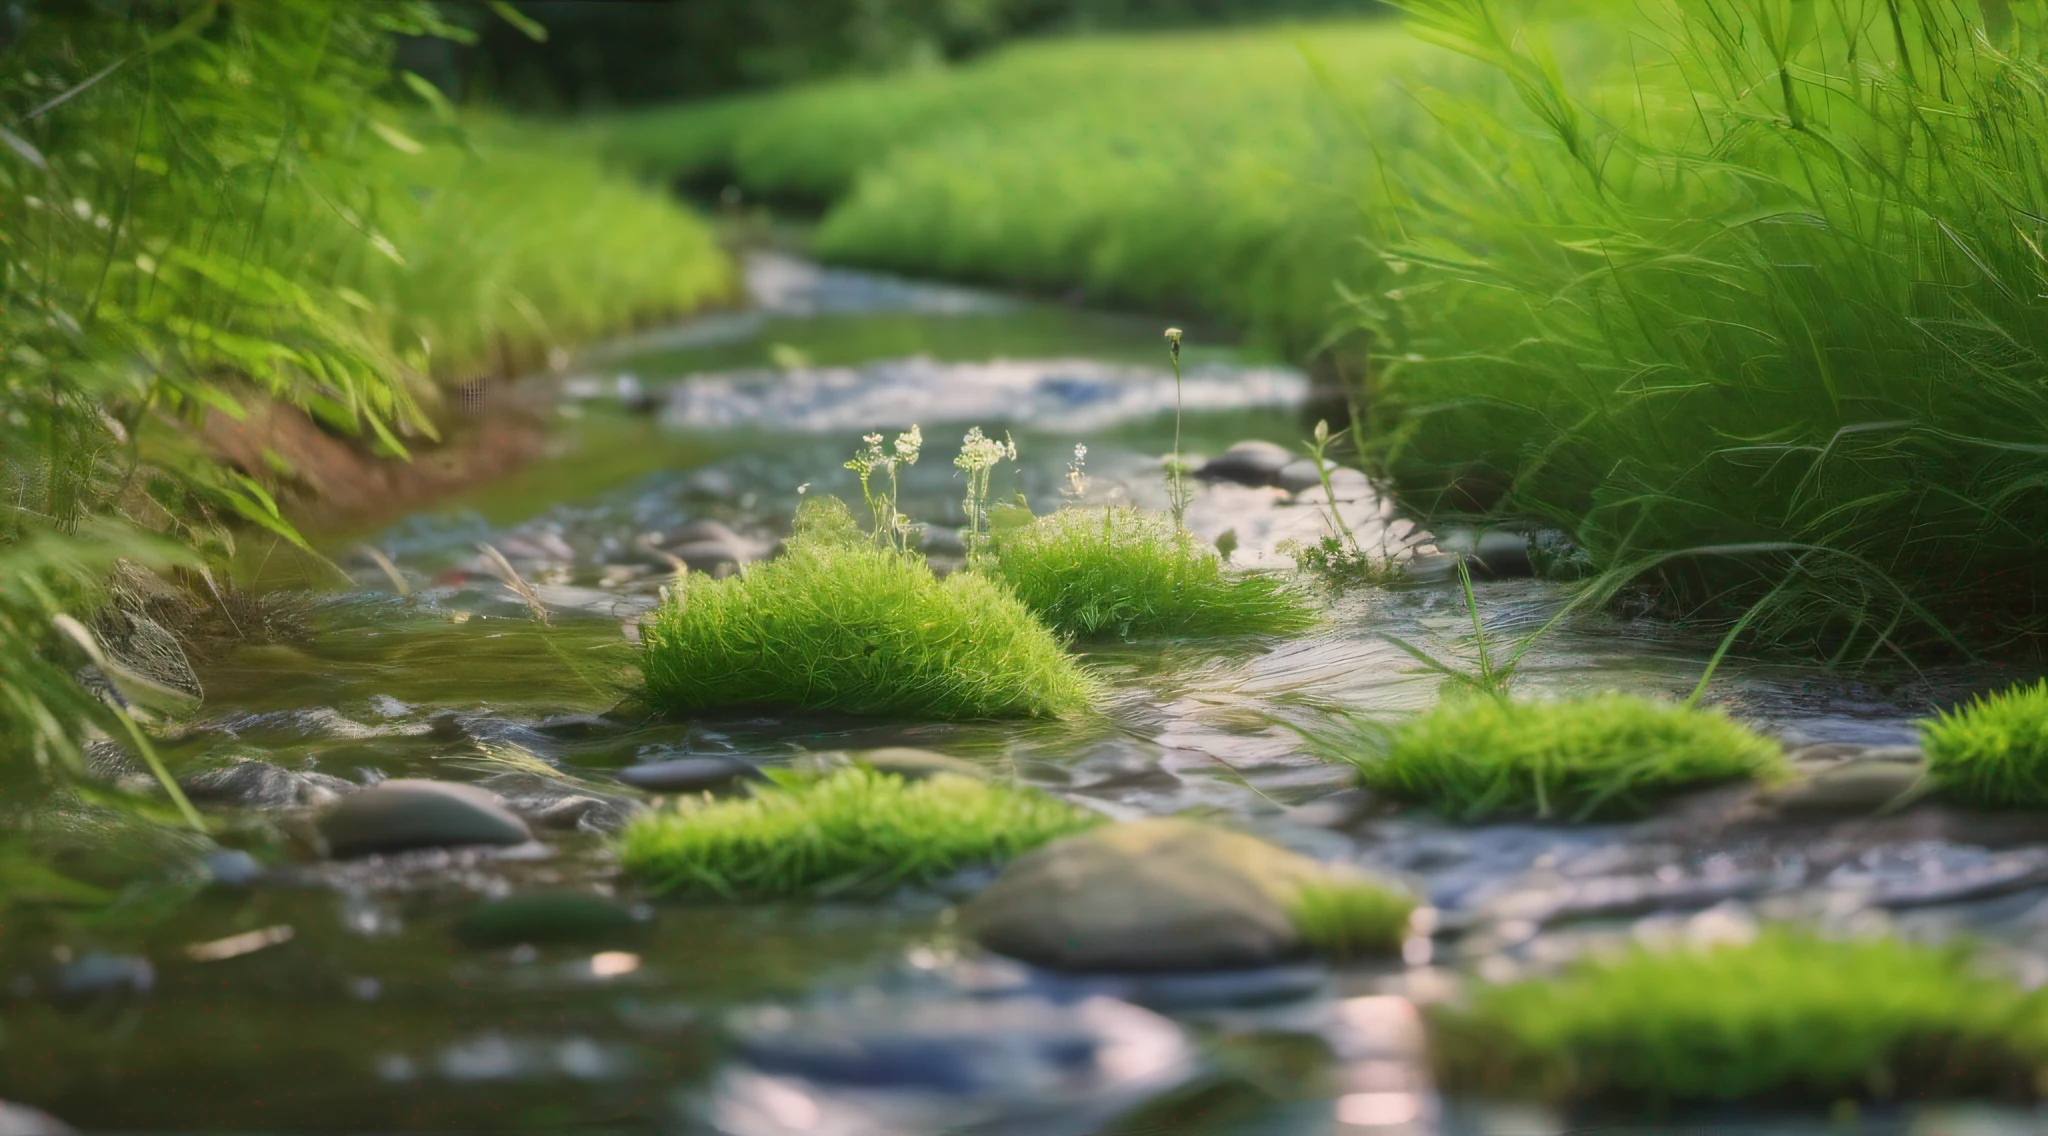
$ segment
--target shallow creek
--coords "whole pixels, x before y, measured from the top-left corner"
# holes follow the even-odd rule
[[[1537,973],[1602,942],[1740,934],[1760,919],[1790,917],[1936,940],[1967,933],[2026,982],[2048,980],[2048,841],[2030,825],[1918,806],[1875,818],[1785,817],[1739,789],[1700,793],[1636,825],[1453,825],[1377,806],[1302,749],[1289,724],[1311,725],[1331,708],[1392,714],[1429,705],[1439,685],[1382,636],[1390,631],[1450,660],[1471,657],[1471,623],[1424,535],[1369,498],[1339,504],[1362,533],[1424,563],[1412,583],[1335,600],[1320,631],[1289,641],[1118,644],[1083,649],[1113,691],[1103,715],[1082,723],[950,725],[795,715],[654,722],[604,716],[631,683],[632,621],[654,603],[685,524],[717,520],[763,555],[784,535],[800,491],[857,496],[843,462],[864,433],[923,426],[927,457],[905,479],[905,511],[929,523],[935,564],[957,554],[960,485],[948,461],[967,427],[1013,432],[1022,460],[997,474],[997,495],[1024,492],[1041,511],[1057,502],[1076,443],[1086,444],[1090,499],[1161,505],[1175,394],[1156,322],[833,271],[766,254],[750,265],[755,307],[617,342],[574,361],[564,377],[560,452],[512,481],[332,548],[354,584],[316,599],[302,640],[249,646],[202,670],[204,707],[169,754],[189,771],[269,763],[213,785],[210,808],[240,811],[269,870],[157,851],[168,875],[219,878],[173,915],[143,924],[0,936],[8,977],[0,1093],[88,1129],[270,1131],[563,1129],[881,1136],[916,1133],[1545,1134],[1568,1130],[1557,1116],[1442,1099],[1430,1087],[1414,1008],[1468,977]],[[1389,967],[1140,981],[1059,979],[976,954],[952,935],[946,894],[786,907],[686,906],[639,895],[607,862],[603,835],[644,798],[612,777],[621,766],[687,755],[733,755],[768,764],[891,744],[962,755],[1116,818],[1206,811],[1318,858],[1358,862],[1411,881],[1437,910],[1438,935]],[[545,835],[541,846],[325,861],[307,854],[302,806],[337,790],[324,776],[358,785],[401,776],[477,781],[506,798]],[[1823,673],[1732,661],[1716,676],[1710,699],[1798,744],[1908,744],[1913,719],[1973,688],[1960,673]],[[1577,616],[1529,650],[1523,693],[1609,688],[1683,696],[1713,645],[1658,623],[1605,613]],[[1295,446],[1305,433],[1306,378],[1224,348],[1190,348],[1184,449],[1210,455],[1249,437]],[[614,945],[474,944],[455,927],[482,898],[565,888],[640,904],[644,926]],[[1188,521],[1207,540],[1232,532],[1239,565],[1281,566],[1275,544],[1324,531],[1318,492],[1205,482]],[[1905,1109],[1852,1119],[1717,1113],[1673,1124],[1620,1116],[1599,1132],[2048,1132],[2034,1113]],[[1505,644],[1543,623],[1565,599],[1564,585],[1524,577],[1478,584],[1488,635]],[[549,611],[545,629],[493,572],[478,543],[500,549]],[[798,1037],[846,1057],[825,1074]],[[380,549],[399,580],[357,550]]]

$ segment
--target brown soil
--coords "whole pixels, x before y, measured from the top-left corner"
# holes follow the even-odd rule
[[[240,422],[214,411],[207,419],[201,435],[207,447],[224,461],[278,489],[281,508],[301,530],[311,532],[373,522],[417,507],[436,497],[506,475],[540,455],[548,435],[546,416],[550,391],[544,380],[503,383],[486,380],[458,390],[449,402],[460,409],[439,426],[441,440],[414,443],[410,460],[374,455],[365,441],[331,434],[298,409],[245,392],[239,400],[248,413]]]

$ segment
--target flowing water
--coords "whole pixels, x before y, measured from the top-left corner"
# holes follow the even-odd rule
[[[1044,509],[1059,501],[1076,444],[1087,445],[1088,499],[1160,506],[1176,396],[1156,323],[836,271],[765,254],[751,264],[754,307],[618,342],[575,361],[561,381],[559,449],[518,477],[332,548],[353,581],[312,601],[304,637],[246,646],[201,668],[205,705],[168,753],[185,771],[253,767],[261,773],[215,782],[215,804],[241,818],[231,838],[274,867],[251,880],[248,860],[161,842],[146,849],[162,880],[97,924],[28,925],[0,938],[9,976],[0,1093],[89,1129],[263,1131],[571,1129],[881,1136],[902,1133],[1558,1133],[1559,1117],[1439,1099],[1421,1061],[1414,1007],[1471,975],[1530,974],[1603,942],[1729,935],[1778,915],[1928,938],[1976,935],[1999,965],[2033,983],[2048,976],[2048,855],[2024,828],[1924,808],[1868,820],[1796,824],[1754,815],[1736,790],[1703,794],[1637,825],[1451,825],[1377,808],[1292,733],[1334,710],[1395,714],[1429,705],[1440,684],[1385,638],[1390,631],[1446,659],[1470,658],[1474,635],[1459,592],[1438,574],[1333,600],[1321,630],[1287,641],[1117,644],[1084,651],[1112,692],[1103,715],[1083,723],[957,724],[760,714],[652,722],[605,715],[632,686],[634,620],[657,600],[684,525],[715,520],[765,555],[805,492],[858,496],[843,462],[865,433],[923,427],[927,455],[903,484],[935,565],[956,559],[963,512],[949,444],[970,426],[1013,434],[1022,458],[995,485]],[[960,754],[1116,818],[1207,811],[1316,857],[1359,863],[1412,881],[1438,910],[1439,934],[1390,966],[1135,981],[1060,979],[979,955],[954,937],[944,893],[906,893],[885,902],[743,907],[671,904],[636,892],[607,859],[604,834],[644,799],[612,778],[621,766],[685,755],[736,755],[767,764],[889,744]],[[328,861],[312,855],[302,804],[349,784],[406,776],[478,781],[508,799],[544,832],[539,846]],[[1909,743],[1912,720],[1971,688],[1960,673],[1838,675],[1737,661],[1716,676],[1711,699],[1796,743]],[[1682,697],[1713,647],[1680,629],[1611,612],[1575,616],[1529,650],[1519,689],[1534,694],[1606,687]],[[1306,377],[1194,336],[1187,356],[1185,450],[1209,454],[1248,437],[1296,445],[1305,432]],[[616,896],[640,917],[611,941],[558,945],[477,942],[460,921],[484,899],[566,890]],[[1200,488],[1188,524],[1206,540],[1231,532],[1239,565],[1281,566],[1277,544],[1324,531],[1319,495],[1216,482]],[[1602,1132],[2048,1132],[2030,1113],[1904,1109],[1858,1119],[1705,1115],[1682,1125],[1620,1119]],[[1498,647],[1540,626],[1566,599],[1565,584],[1509,578],[1477,585],[1486,632]],[[1429,536],[1357,492],[1337,506],[1369,541],[1434,564]],[[548,613],[543,626],[478,545],[501,551]],[[81,843],[120,844],[120,833],[81,830]]]

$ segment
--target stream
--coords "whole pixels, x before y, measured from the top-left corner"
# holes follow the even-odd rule
[[[935,1133],[1544,1136],[1569,1129],[1547,1112],[1444,1099],[1431,1088],[1415,1008],[1470,978],[1538,973],[1602,944],[1740,935],[1775,917],[1937,941],[1967,935],[2029,985],[2048,980],[2048,840],[2024,822],[1921,806],[1872,817],[1782,816],[1737,787],[1694,794],[1635,824],[1459,826],[1375,805],[1336,767],[1304,755],[1297,733],[1334,709],[1392,716],[1431,705],[1441,684],[1386,638],[1390,632],[1446,660],[1473,657],[1473,626],[1433,538],[1348,481],[1336,506],[1365,539],[1418,563],[1411,582],[1334,598],[1321,628],[1295,640],[1086,645],[1082,654],[1110,691],[1103,714],[1080,722],[943,724],[798,714],[654,721],[609,714],[633,685],[633,634],[680,558],[721,570],[717,549],[769,556],[804,492],[859,498],[844,462],[867,432],[923,428],[927,457],[905,475],[902,501],[938,567],[958,561],[961,484],[949,458],[969,426],[1014,437],[1021,460],[997,471],[996,494],[1056,506],[1077,445],[1086,445],[1087,499],[1161,507],[1177,394],[1156,321],[813,266],[760,252],[748,263],[752,306],[611,342],[572,360],[560,378],[556,449],[530,470],[328,549],[354,583],[307,600],[304,636],[244,646],[199,668],[205,704],[164,749],[207,808],[234,813],[245,856],[161,841],[144,852],[180,906],[146,920],[3,935],[0,1094],[92,1131],[537,1130],[861,1136]],[[855,904],[687,906],[639,893],[608,860],[605,835],[648,797],[615,779],[623,767],[687,756],[735,756],[771,766],[887,745],[961,756],[1115,818],[1210,814],[1318,859],[1352,862],[1411,882],[1437,912],[1437,934],[1385,966],[1159,978],[1061,978],[983,955],[955,936],[944,889]],[[1963,670],[1834,672],[1732,659],[1714,677],[1708,700],[1797,746],[1912,744],[1914,720],[1986,684]],[[401,776],[477,782],[509,801],[545,838],[535,845],[323,860],[309,852],[306,810],[354,787]],[[1714,643],[1625,610],[1576,614],[1528,649],[1516,690],[1527,696],[1606,689],[1685,697]],[[1300,448],[1311,389],[1304,374],[1189,331],[1183,450],[1208,456],[1249,438]],[[1901,1107],[1851,1118],[1726,1112],[1667,1123],[1617,1116],[1610,1133],[2048,1133],[2048,1113]],[[1238,566],[1285,567],[1278,545],[1326,531],[1321,491],[1202,481],[1187,522],[1206,541],[1231,533]],[[464,918],[485,899],[569,892],[617,897],[638,920],[613,943],[480,942]],[[1476,585],[1488,639],[1505,645],[1541,626],[1569,597],[1565,583],[1508,577]],[[530,583],[548,622],[502,582],[486,543]]]

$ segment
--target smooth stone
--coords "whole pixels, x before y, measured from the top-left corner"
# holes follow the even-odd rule
[[[745,564],[751,559],[746,550],[736,545],[710,541],[698,541],[675,546],[667,550],[672,555],[681,560],[693,571],[714,572],[722,568],[734,568]]]
[[[1082,1088],[1165,1072],[1187,1065],[1192,1055],[1178,1026],[1148,1010],[1099,995],[1067,1004],[1031,997],[842,1005],[795,1012],[773,1009],[735,1017],[737,1058],[760,1071],[821,1084],[874,1090],[923,1091],[955,1096],[1026,1095],[1050,1090]]]
[[[1274,476],[1275,481],[1281,488],[1294,493],[1321,488],[1321,473],[1313,459],[1301,458],[1293,461],[1278,471]],[[1326,460],[1323,467],[1334,472],[1338,467],[1336,462]]]
[[[59,1002],[79,1002],[105,996],[145,996],[154,986],[155,974],[153,966],[146,957],[89,952],[58,969],[51,982],[51,994]]]
[[[187,796],[195,801],[214,802],[266,809],[305,807],[326,804],[356,791],[358,786],[344,779],[325,774],[290,771],[260,760],[251,760],[199,773],[179,782]]]
[[[1293,890],[1328,877],[1319,863],[1247,835],[1182,819],[1162,818],[1116,824],[1064,838],[1015,860],[960,911],[963,930],[990,950],[1055,970],[1117,972],[1197,971],[1268,966],[1296,954],[1302,945],[1286,908]]]
[[[502,801],[503,805],[533,825],[550,829],[577,829],[594,833],[611,833],[619,831],[631,817],[642,809],[641,803],[629,797],[604,794],[562,778],[521,771],[498,774],[478,781],[476,786],[488,791]]]
[[[533,892],[489,901],[460,917],[453,927],[457,938],[466,944],[480,947],[560,943],[609,943],[629,940],[645,929],[645,917],[616,902],[585,892]]]
[[[1806,744],[1791,751],[1787,756],[1793,763],[1811,763],[1836,762],[1861,756],[1869,747],[1854,743],[1827,742]]]
[[[1857,757],[1860,761],[1921,764],[1925,763],[1925,755],[1921,747],[1914,745],[1882,745],[1865,748]]]
[[[76,1130],[48,1114],[34,1108],[0,1100],[0,1136],[68,1136]]]
[[[718,521],[706,519],[686,523],[663,534],[657,543],[670,546],[697,543],[714,543],[736,548],[744,548],[748,543],[732,529]]]
[[[1332,498],[1341,504],[1373,499],[1374,490],[1370,480],[1362,471],[1348,467],[1339,467],[1330,471],[1330,493],[1326,494],[1319,482],[1310,488],[1297,493],[1294,500],[1298,504],[1327,504]]]
[[[632,728],[629,724],[598,714],[563,714],[542,720],[531,728],[536,732],[552,738],[571,741],[610,737],[627,732]]]
[[[528,825],[487,791],[472,785],[428,780],[397,779],[345,796],[319,818],[318,826],[333,856],[343,858],[423,848],[471,845],[517,845],[533,839]]]
[[[732,757],[711,756],[683,758],[628,767],[616,771],[615,776],[623,783],[649,792],[664,793],[693,793],[721,788],[741,780],[765,780],[765,775],[751,763]]]
[[[931,751],[907,747],[887,747],[850,754],[854,762],[880,773],[892,774],[909,781],[926,779],[941,774],[950,774],[980,780],[990,779],[987,770],[973,762]]]
[[[264,866],[247,852],[233,849],[216,849],[203,856],[202,865],[212,883],[229,888],[247,888],[259,882],[267,872]]]
[[[1196,472],[1201,478],[1231,481],[1251,485],[1272,485],[1281,470],[1297,460],[1297,455],[1275,443],[1254,440],[1238,442],[1216,457],[1204,463]]]
[[[1765,794],[1764,798],[1784,813],[1866,813],[1912,799],[1910,795],[1925,788],[1923,766],[1895,760],[1871,760],[1861,757],[1841,762],[1801,763],[1794,767],[1807,776],[1791,785]]]

